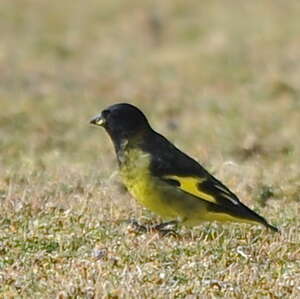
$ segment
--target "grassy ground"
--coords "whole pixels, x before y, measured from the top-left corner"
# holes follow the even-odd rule
[[[212,298],[300,298],[299,202],[300,197],[300,92],[299,1],[154,1],[50,1],[16,0],[0,2],[0,202],[0,297],[98,298],[102,297],[173,298],[193,297]],[[135,218],[142,222],[159,222],[158,218],[140,207],[120,188],[112,146],[104,131],[88,125],[89,119],[109,104],[124,101],[137,104],[145,111],[154,127],[203,164],[237,193],[243,201],[281,229],[281,234],[273,234],[257,226],[212,223],[189,229],[180,227],[178,237],[160,237],[154,233],[134,234],[125,220]]]

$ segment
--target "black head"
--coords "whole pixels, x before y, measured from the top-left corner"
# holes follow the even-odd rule
[[[124,103],[119,103],[121,104],[116,104],[109,107],[104,110],[90,121],[92,124],[104,127],[108,133],[111,137],[114,143],[121,143],[124,139],[128,139],[150,128],[149,124],[144,114],[136,107],[130,104]]]

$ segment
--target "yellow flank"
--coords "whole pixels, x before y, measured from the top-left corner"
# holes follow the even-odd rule
[[[222,213],[216,213],[209,211],[207,211],[207,212],[204,216],[203,220],[208,221],[212,221],[229,222],[227,221],[233,222],[252,223],[257,223],[257,221],[251,220],[244,218],[236,216],[232,216],[228,214]]]
[[[205,212],[200,214],[200,218],[198,213],[197,212],[198,208],[202,208],[200,206],[196,205],[195,206],[195,213],[192,213],[188,214],[186,218],[183,218],[183,223],[188,226],[192,226],[197,225],[204,221],[212,221],[229,222],[233,222],[248,223],[257,224],[258,222],[254,220],[251,220],[244,218],[236,216],[232,216],[228,214],[224,213],[211,212],[206,209]]]
[[[179,188],[190,194],[195,195],[195,196],[213,203],[217,203],[217,202],[214,197],[206,193],[199,190],[199,183],[203,182],[205,179],[198,178],[196,177],[184,177],[173,175],[169,175],[164,177],[167,179],[172,179],[178,181],[180,184]]]

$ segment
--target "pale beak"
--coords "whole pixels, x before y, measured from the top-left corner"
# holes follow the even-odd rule
[[[104,126],[106,122],[107,121],[103,118],[102,114],[98,114],[100,115],[97,115],[89,121],[91,122],[89,123],[100,126]]]

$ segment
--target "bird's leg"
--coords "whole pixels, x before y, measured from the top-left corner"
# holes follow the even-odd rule
[[[136,220],[130,220],[129,223],[131,227],[130,228],[132,231],[140,233],[153,232],[158,232],[161,236],[170,235],[176,236],[177,234],[175,230],[171,228],[167,228],[171,226],[176,226],[178,223],[178,221],[172,220],[174,221],[164,222],[157,225],[152,226],[148,226],[139,224]]]
[[[136,220],[129,220],[129,224],[131,228],[131,230],[136,232],[143,233],[148,232],[149,230],[149,228],[148,228],[144,225],[139,224]]]
[[[175,226],[179,223],[178,222],[177,220],[171,220],[173,221],[163,222],[153,227],[156,230],[163,230],[167,227],[170,226]]]
[[[171,226],[172,227],[176,226],[178,223],[178,221],[174,220],[172,221],[164,222],[154,226],[153,228],[152,226],[152,230],[157,231],[163,236],[167,235],[171,235],[176,236],[177,234],[175,230],[176,229],[171,228],[167,228]]]

